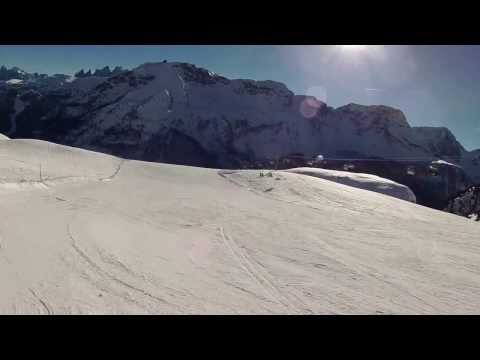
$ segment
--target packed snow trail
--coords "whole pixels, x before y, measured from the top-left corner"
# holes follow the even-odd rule
[[[0,314],[346,314],[477,313],[480,306],[480,248],[478,223],[389,196],[311,176],[281,171],[262,177],[254,170],[221,172],[217,170],[124,160],[103,154],[32,140],[0,140],[0,184],[17,184],[17,187],[0,186]],[[44,180],[48,187],[24,186],[20,184]]]

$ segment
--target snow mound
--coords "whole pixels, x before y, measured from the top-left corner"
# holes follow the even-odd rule
[[[11,140],[0,143],[0,178],[12,184],[41,179],[38,168],[42,164],[42,177],[80,177],[81,181],[69,181],[32,187],[30,191],[0,191],[0,314],[342,314],[409,313],[477,313],[480,305],[480,248],[478,242],[478,224],[464,218],[372,192],[290,172],[274,172],[260,176],[259,171],[226,171],[135,161],[124,161],[114,157],[38,141]]]
[[[359,173],[355,173],[325,169],[313,168],[303,167],[305,168],[297,168],[286,170],[288,172],[306,175],[315,177],[362,189],[376,192],[415,203],[416,199],[415,195],[409,187],[384,178],[369,174]]]

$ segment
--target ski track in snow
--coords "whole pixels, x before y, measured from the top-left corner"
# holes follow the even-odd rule
[[[256,262],[243,250],[241,248],[232,237],[225,234],[223,226],[220,226],[219,231],[223,242],[230,251],[232,256],[250,277],[273,299],[284,306],[287,312],[291,312],[300,313],[295,304],[290,301],[286,295],[284,295],[278,287],[274,285],[272,281],[268,280],[267,276],[262,274],[261,270],[253,264]]]
[[[127,160],[125,159],[121,159],[119,162],[115,171],[112,175],[109,176],[104,178],[100,178],[99,181],[105,182],[112,181],[119,173],[122,167]]]
[[[122,287],[140,294],[141,295],[149,298],[163,305],[165,304],[170,305],[167,301],[147,291],[142,288],[138,287],[133,284],[123,280],[118,277],[113,275],[107,270],[102,266],[93,260],[85,251],[80,248],[71,232],[70,225],[71,224],[67,224],[67,233],[69,238],[71,242],[71,245],[75,252],[89,265],[92,270],[97,273],[99,277],[103,278],[111,282],[121,285]],[[132,275],[132,272],[122,264],[120,265],[120,269]],[[108,261],[109,264],[118,266],[120,262],[116,262]],[[127,300],[131,300],[129,298],[121,297]],[[136,301],[133,302],[138,305]]]
[[[37,301],[38,299],[38,301],[46,312],[47,315],[54,315],[54,313],[50,306],[40,297],[39,297],[33,289],[29,288],[30,293],[34,296]]]

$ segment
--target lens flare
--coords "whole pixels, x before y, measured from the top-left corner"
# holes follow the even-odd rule
[[[323,104],[315,98],[313,97],[307,97],[301,102],[300,107],[300,109],[299,109],[302,116],[308,119],[315,117],[317,113]]]

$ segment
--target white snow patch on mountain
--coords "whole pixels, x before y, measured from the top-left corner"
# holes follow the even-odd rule
[[[432,165],[433,164],[441,165],[452,166],[460,168],[460,166],[451,163],[443,160],[434,160],[436,161],[432,161]]]
[[[16,85],[20,84],[24,82],[24,80],[18,79],[11,79],[6,81],[6,84],[11,85]]]

